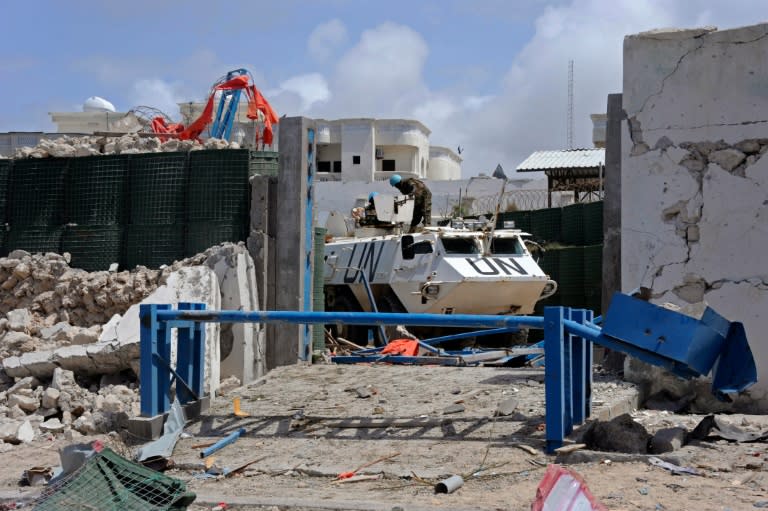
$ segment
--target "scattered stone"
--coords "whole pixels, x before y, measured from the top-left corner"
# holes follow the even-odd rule
[[[450,414],[460,413],[465,411],[465,407],[461,404],[452,404],[447,407],[443,410],[443,414],[445,415]]]
[[[58,404],[59,397],[61,393],[59,390],[53,387],[49,387],[42,393],[42,404],[43,408],[57,408]]]
[[[8,410],[7,416],[13,419],[21,419],[26,418],[27,415],[24,410],[23,410],[17,405],[12,405],[14,406],[11,406],[9,412]]]
[[[754,153],[758,153],[761,148],[759,141],[754,139],[748,139],[737,143],[733,146],[738,150],[748,154]]]
[[[241,386],[240,380],[235,376],[230,376],[220,382],[218,393],[222,395],[226,395],[237,388]]]
[[[62,341],[66,341],[70,342],[74,336],[73,328],[69,323],[63,322],[59,322],[52,326],[40,329],[40,333],[39,335],[43,340],[60,342]]]
[[[81,345],[90,344],[94,343],[98,341],[100,336],[100,327],[97,325],[89,328],[83,329],[79,329],[72,337],[70,342],[75,345]]]
[[[683,446],[685,442],[686,431],[684,428],[676,427],[664,428],[656,432],[651,441],[651,453],[658,454],[675,451]]]
[[[508,416],[512,414],[517,408],[518,404],[518,400],[514,398],[509,398],[500,402],[496,411],[495,412],[495,416]]]
[[[733,170],[738,166],[746,159],[746,155],[742,151],[735,149],[724,149],[715,151],[709,154],[709,161],[716,163],[721,166],[720,167],[729,172]]]
[[[35,434],[30,421],[25,421],[23,422],[18,422],[8,423],[0,425],[0,438],[5,442],[13,444],[27,443],[33,441]]]
[[[50,387],[60,391],[63,391],[67,389],[72,389],[73,387],[77,387],[73,371],[65,370],[60,368],[56,368],[53,373],[53,375]]]
[[[13,386],[9,388],[6,392],[8,396],[12,395],[23,389],[31,389],[35,388],[40,385],[40,381],[33,377],[30,376],[19,379]]]
[[[32,322],[31,312],[27,309],[16,309],[8,312],[6,316],[8,320],[9,329],[18,332],[24,332],[28,331],[28,325]],[[18,265],[14,271],[14,275],[18,269],[20,266],[25,266],[27,275],[29,274],[28,266],[24,265]],[[21,277],[22,279],[27,277]]]
[[[39,408],[40,404],[39,400],[37,398],[16,393],[12,395],[8,398],[8,405],[12,407],[17,406],[21,409],[28,412],[33,412]]]
[[[44,432],[57,433],[64,431],[66,427],[64,424],[62,424],[58,418],[53,418],[43,422],[39,426],[40,430]]]
[[[370,391],[368,391],[368,389],[364,387],[358,387],[353,390],[355,391],[359,399],[360,398],[369,398],[371,395]]]
[[[459,388],[454,388],[450,391],[452,395],[457,395],[461,393],[461,389]]]

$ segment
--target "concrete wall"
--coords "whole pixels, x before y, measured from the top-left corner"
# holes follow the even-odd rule
[[[456,180],[461,179],[461,158],[449,149],[437,146],[431,146],[429,152],[429,160],[426,175],[428,179],[435,180]]]
[[[381,150],[382,154],[381,158],[375,160],[375,168],[378,173],[382,171],[383,160],[395,160],[395,172],[400,172],[404,173],[417,171],[417,166],[416,161],[419,156],[418,149],[412,146],[383,146],[377,143],[377,148]]]
[[[764,260],[768,242],[768,167],[766,129],[768,125],[768,24],[715,32],[707,29],[655,31],[627,37],[624,43],[623,107],[628,118],[623,125],[621,173],[621,227],[622,287],[625,292],[642,285],[651,289],[653,303],[670,302],[690,308],[703,301],[729,319],[743,321],[757,362],[760,381],[749,393],[755,406],[768,411],[768,313],[768,270]]]
[[[361,119],[344,123],[341,128],[341,141],[342,181],[371,181],[375,170],[375,157],[374,150],[376,142],[374,124],[373,120],[365,120]],[[359,164],[352,163],[355,156],[359,156],[360,160]]]

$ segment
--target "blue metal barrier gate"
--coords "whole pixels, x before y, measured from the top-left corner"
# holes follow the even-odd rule
[[[145,417],[157,416],[170,410],[170,382],[176,378],[179,400],[184,404],[203,396],[205,332],[202,323],[280,323],[303,324],[400,325],[511,329],[526,327],[544,329],[546,421],[546,443],[548,453],[561,446],[565,437],[590,416],[592,399],[592,349],[594,343],[629,354],[646,362],[663,367],[684,378],[696,377],[713,371],[713,392],[720,398],[742,391],[756,382],[756,367],[741,323],[729,322],[708,308],[701,321],[618,293],[613,297],[603,328],[593,323],[593,311],[563,307],[545,307],[543,316],[512,316],[280,311],[209,311],[200,303],[180,303],[176,311],[169,305],[142,304],[140,308],[141,340],[141,414]],[[178,328],[178,357],[175,371],[170,364],[171,331]]]

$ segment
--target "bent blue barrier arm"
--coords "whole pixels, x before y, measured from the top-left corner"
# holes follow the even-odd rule
[[[175,327],[174,322],[185,325],[187,321],[230,323],[260,323],[321,324],[338,322],[353,325],[401,325],[490,328],[517,328],[523,326],[535,328],[543,328],[543,317],[530,316],[479,315],[461,314],[452,315],[430,314],[343,312],[279,311],[201,311],[157,310],[157,320],[169,322],[169,327]]]
[[[200,457],[203,458],[207,457],[221,449],[235,442],[240,436],[245,434],[246,432],[245,428],[240,428],[214,444],[200,452]]]

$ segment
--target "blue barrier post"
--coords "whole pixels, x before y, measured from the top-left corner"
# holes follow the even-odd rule
[[[591,376],[591,364],[587,366],[587,351],[591,351],[591,343],[578,335],[570,334],[572,355],[571,358],[572,388],[572,417],[573,423],[578,424],[584,421],[588,411],[586,408],[588,389],[587,378]],[[571,311],[571,320],[583,324],[589,311],[580,309]]]
[[[565,391],[563,378],[564,368],[564,311],[563,307],[544,307],[544,343],[546,360],[545,365],[545,394],[546,450],[551,453],[555,449],[561,447],[565,436]]]
[[[563,324],[564,333],[563,336],[563,346],[562,350],[563,356],[563,366],[562,387],[564,403],[563,415],[564,417],[564,434],[568,435],[572,433],[573,429],[574,404],[573,399],[573,385],[575,377],[573,371],[573,335],[565,329]],[[564,320],[569,320],[573,318],[574,309],[567,307],[563,307],[563,312]]]
[[[170,310],[171,306],[167,304],[141,304],[140,309],[140,376],[142,383],[140,387],[141,411],[142,416],[149,417],[163,413],[169,409],[170,372],[160,359],[168,361],[170,357],[170,350],[171,332],[164,321],[158,321],[157,314],[158,310]]]
[[[178,343],[176,373],[184,382],[187,386],[177,384],[177,394],[181,403],[185,404],[198,399],[203,395],[204,363],[204,329],[202,323],[188,322],[188,325],[178,327]],[[205,310],[205,303],[187,303],[181,302],[178,306],[178,310],[182,311],[199,310]],[[194,396],[189,392],[188,388],[192,390]]]

